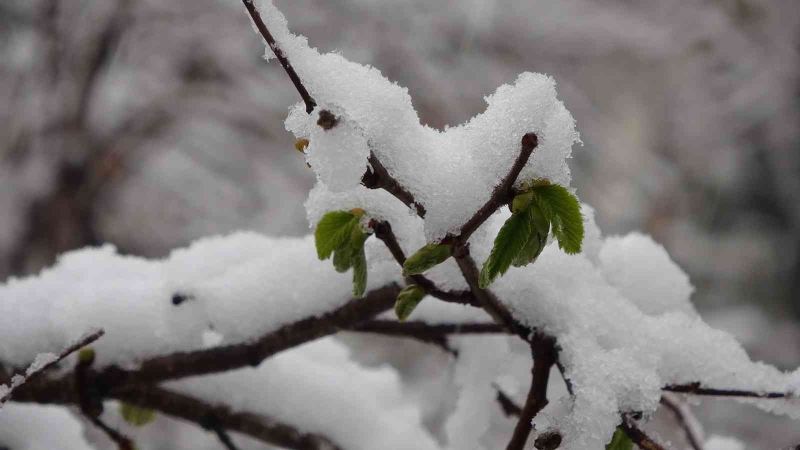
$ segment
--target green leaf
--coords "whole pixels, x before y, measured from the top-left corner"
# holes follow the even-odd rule
[[[560,185],[553,184],[533,187],[537,204],[540,208],[545,218],[550,222],[553,234],[558,241],[560,249],[569,254],[575,254],[580,252],[584,234],[583,221],[577,197]]]
[[[498,275],[502,275],[507,271],[511,264],[526,245],[532,234],[533,226],[528,209],[512,214],[502,227],[494,241],[494,245],[490,254],[489,258],[485,261],[480,274],[479,284],[481,288],[485,288],[489,286]]]
[[[365,292],[367,281],[367,266],[363,243],[362,240],[359,248],[353,256],[352,258],[353,264],[353,295],[358,298],[362,297]]]
[[[549,235],[550,224],[545,217],[536,203],[531,203],[526,212],[528,213],[530,222],[532,223],[532,232],[530,237],[524,247],[517,255],[512,264],[514,267],[522,267],[534,262],[546,245],[548,233]]]
[[[349,240],[347,244],[335,250],[333,258],[333,265],[336,271],[342,273],[346,272],[352,267],[353,263],[353,257],[352,259],[353,252],[352,248],[349,246]]]
[[[424,289],[417,285],[413,284],[404,288],[398,295],[395,304],[394,309],[397,316],[400,321],[405,321],[421,301],[425,297],[426,293]]]
[[[317,225],[315,232],[315,240],[316,248],[319,259],[324,260],[330,257],[331,253],[343,245],[349,237],[353,228],[358,225],[358,217],[351,212],[345,211],[330,211],[324,215]]]
[[[143,408],[127,403],[122,402],[119,409],[121,415],[125,421],[134,426],[143,426],[148,424],[154,420],[156,415],[155,411],[151,409]]]
[[[614,434],[610,443],[606,446],[606,450],[633,450],[633,443],[627,435],[621,428],[617,428]]]
[[[437,244],[433,243],[425,245],[407,259],[403,265],[403,275],[406,276],[420,274],[448,259],[452,254],[452,247],[447,244]]]
[[[534,195],[532,192],[524,192],[526,193],[519,194],[514,197],[512,201],[512,205],[511,210],[516,213],[528,208],[531,203],[532,203]]]

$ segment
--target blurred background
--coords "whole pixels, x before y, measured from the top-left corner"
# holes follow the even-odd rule
[[[437,127],[460,123],[485,109],[483,98],[524,71],[546,72],[556,78],[560,96],[576,119],[584,144],[575,148],[572,166],[579,197],[596,209],[599,226],[607,235],[641,230],[654,236],[689,274],[696,289],[694,300],[708,321],[739,336],[753,356],[786,369],[800,366],[800,6],[796,0],[557,0],[544,1],[502,0],[275,0],[295,32],[308,36],[312,45],[376,67],[409,90],[423,123]],[[68,250],[110,241],[127,254],[159,257],[202,236],[246,229],[277,235],[302,235],[309,232],[302,203],[314,180],[282,124],[289,106],[300,100],[279,65],[261,60],[264,49],[239,0],[1,0],[0,11],[0,279],[34,273]],[[792,429],[797,424],[708,401],[697,408],[709,429],[755,440]]]

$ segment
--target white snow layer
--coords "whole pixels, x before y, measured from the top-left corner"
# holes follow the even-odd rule
[[[521,136],[534,130],[541,142],[518,181],[544,177],[568,187],[570,175],[566,160],[578,138],[571,115],[556,97],[555,82],[545,75],[525,73],[487,98],[487,111],[462,125],[439,131],[421,125],[406,90],[384,78],[376,69],[349,62],[337,54],[320,54],[302,38],[289,33],[284,17],[267,1],[261,1],[261,14],[318,104],[341,118],[338,127],[326,132],[316,126],[317,113],[307,116],[300,104],[292,108],[285,125],[299,137],[309,138],[308,159],[319,179],[305,206],[312,225],[328,210],[362,207],[369,217],[390,220],[406,253],[457,230],[487,198],[518,156]],[[568,256],[550,243],[535,264],[511,270],[491,287],[519,320],[557,337],[559,356],[576,395],[553,400],[535,420],[538,432],[552,427],[563,433],[565,450],[592,450],[605,447],[624,411],[655,412],[664,385],[700,382],[705,387],[783,392],[797,388],[800,372],[789,374],[750,359],[731,335],[705,325],[688,300],[693,288],[662,247],[643,235],[602,238],[589,207],[584,206],[586,234],[583,254]],[[294,320],[323,313],[350,300],[350,274],[337,274],[327,262],[318,262],[311,239],[276,239],[242,232],[228,237],[205,239],[156,262],[118,255],[111,246],[68,253],[52,268],[27,279],[13,279],[0,287],[0,361],[17,366],[25,365],[38,353],[54,350],[92,328],[103,327],[107,334],[95,344],[99,364],[133,365],[146,356],[202,347],[210,329],[228,343],[250,339]],[[404,403],[394,376],[383,369],[372,373],[350,362],[344,351],[328,341],[273,357],[257,369],[175,383],[179,388],[304,424],[354,448],[435,448],[435,443],[419,430],[418,411]],[[486,441],[487,422],[501,414],[493,403],[492,383],[507,383],[511,372],[530,365],[529,353],[511,351],[509,338],[461,339],[454,383],[462,388],[445,430],[451,447],[478,448]],[[368,190],[358,185],[370,150],[428,211],[423,221],[385,192]],[[368,240],[369,287],[401,280],[398,267],[375,238]],[[479,263],[487,257],[495,235],[509,214],[504,208],[471,237],[472,254]],[[442,322],[451,310],[456,322],[481,319],[462,307],[438,307],[428,298],[411,319]],[[429,276],[446,289],[466,287],[451,260],[430,271]],[[745,400],[763,409],[800,419],[800,406],[797,400]],[[176,292],[189,299],[176,308],[170,300]]]
[[[103,328],[107,333],[91,346],[96,350],[98,367],[113,363],[129,366],[149,356],[205,347],[203,335],[212,330],[223,337],[223,343],[243,342],[274,330],[287,323],[321,314],[344,304],[352,298],[351,275],[334,272],[329,261],[317,261],[312,238],[271,238],[252,233],[239,233],[228,236],[201,239],[187,248],[175,250],[164,260],[152,260],[119,255],[111,245],[70,252],[61,256],[55,266],[34,277],[9,280],[0,287],[0,362],[17,367],[27,366],[38,354],[62,348],[65,342],[72,342],[90,329]],[[394,262],[378,257],[385,262],[371,262],[368,290],[401,279]],[[171,302],[176,293],[186,299],[177,307]],[[370,242],[370,254],[378,254],[382,247]]]

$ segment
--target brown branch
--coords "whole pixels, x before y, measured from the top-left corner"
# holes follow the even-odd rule
[[[112,393],[111,397],[137,406],[157,410],[169,415],[199,424],[207,429],[219,426],[227,430],[238,432],[270,444],[293,449],[309,450],[338,449],[336,445],[326,438],[318,435],[300,432],[293,427],[273,420],[264,416],[247,412],[235,412],[222,405],[214,405],[205,401],[180,393],[157,387],[136,386],[123,389]]]
[[[697,421],[688,409],[686,405],[681,403],[675,396],[665,393],[661,398],[660,402],[668,408],[672,412],[681,428],[684,430],[687,439],[693,450],[703,450],[703,439],[695,425]]]
[[[350,331],[381,334],[382,335],[415,339],[425,343],[436,345],[447,352],[457,356],[457,351],[450,347],[448,341],[448,336],[458,334],[485,334],[506,333],[505,328],[493,323],[438,324],[429,324],[422,322],[400,322],[389,320],[372,320],[358,325],[350,329]]]
[[[242,0],[248,12],[256,27],[269,46],[280,63],[290,78],[296,89],[300,95],[306,106],[306,112],[310,114],[317,105],[315,101],[308,92],[293,67],[284,53],[280,48],[264,22],[258,10],[252,0]]]
[[[479,272],[476,264],[470,255],[468,246],[464,246],[455,248],[454,257],[461,272],[476,299],[493,319],[524,340],[529,341],[531,330],[518,322],[490,290],[480,288],[479,283]]]
[[[0,399],[0,404],[6,402],[12,395],[15,389],[27,382],[34,379],[39,375],[60,362],[71,354],[92,343],[104,335],[104,330],[99,329],[83,336],[60,352],[55,359],[45,364],[38,368],[35,368],[31,371],[25,370],[21,380],[13,384],[7,392]]]
[[[747,390],[708,388],[702,386],[700,382],[680,385],[667,385],[661,389],[672,392],[695,395],[714,396],[737,397],[754,398],[773,399],[794,398],[795,394],[784,392],[760,392]]]
[[[637,427],[633,420],[631,420],[623,413],[623,419],[620,426],[632,441],[642,450],[665,450],[665,448],[647,435],[644,431]]]
[[[538,138],[536,134],[532,132],[524,135],[521,140],[521,149],[517,158],[506,176],[494,190],[488,201],[461,227],[459,235],[449,237],[450,240],[454,240],[455,242],[466,243],[471,235],[499,208],[512,200],[514,193],[512,188],[520,173],[527,163],[533,151],[538,145]]]
[[[311,317],[286,325],[251,342],[216,347],[188,352],[181,352],[152,358],[141,363],[138,369],[130,370],[112,366],[105,369],[97,375],[100,385],[106,389],[115,386],[130,384],[150,384],[190,376],[205,375],[258,365],[267,358],[277,353],[321,337],[336,333],[341,329],[350,327],[369,319],[391,308],[399,291],[399,287],[395,283],[371,291],[363,298],[351,300],[342,306],[318,317]]]
[[[531,385],[526,402],[521,412],[516,426],[506,450],[523,450],[532,429],[532,420],[536,415],[548,402],[546,397],[550,370],[557,358],[554,340],[547,336],[538,334],[533,337],[531,348],[533,357],[532,378]]]
[[[480,307],[480,305],[470,291],[447,291],[438,288],[435,283],[423,275],[419,274],[408,277],[407,282],[419,285],[429,294],[441,300],[448,302],[470,305]],[[393,232],[389,222],[373,220],[370,225],[374,232],[375,236],[383,242],[397,262],[402,267],[406,260],[406,256]]]
[[[135,450],[135,446],[133,442],[129,437],[103,422],[98,416],[91,416],[84,413],[84,416],[95,426],[99,429],[111,440],[117,445],[118,450]]]
[[[382,189],[391,194],[402,202],[408,207],[414,209],[419,217],[424,218],[426,214],[426,210],[424,206],[417,202],[412,194],[401,185],[395,178],[391,176],[387,170],[382,164],[373,151],[371,151],[368,159],[369,167],[363,176],[361,181],[363,185],[369,189]]]
[[[355,331],[376,333],[390,335],[416,337],[437,337],[455,334],[490,334],[507,333],[506,329],[499,325],[494,323],[466,323],[428,324],[424,322],[400,322],[389,320],[371,320],[355,326],[350,330]]]
[[[495,388],[497,392],[497,396],[496,398],[504,414],[508,417],[519,417],[523,409],[512,399],[506,394],[497,386],[495,384]]]
[[[224,428],[220,426],[216,426],[213,430],[216,434],[218,438],[223,445],[227,450],[238,450],[238,448],[235,444],[230,436]]]

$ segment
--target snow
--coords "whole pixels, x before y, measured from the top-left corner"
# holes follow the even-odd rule
[[[742,443],[736,439],[728,437],[716,436],[716,435],[709,438],[704,445],[704,450],[745,450],[746,446]]]
[[[571,177],[567,161],[578,138],[573,118],[557,96],[555,81],[544,74],[524,73],[486,97],[486,111],[461,125],[438,130],[421,125],[406,89],[384,78],[377,69],[352,63],[336,53],[321,54],[288,31],[285,19],[269,1],[260,1],[262,16],[319,106],[308,116],[301,105],[293,106],[284,125],[299,138],[308,138],[307,159],[318,177],[305,206],[312,227],[327,210],[363,208],[368,218],[389,220],[405,253],[455,232],[486,200],[517,158],[522,134],[536,131],[540,143],[517,182],[543,177],[568,187]],[[559,430],[565,450],[603,449],[620,421],[620,412],[640,411],[648,419],[657,409],[664,385],[701,382],[704,387],[761,391],[796,392],[800,385],[800,369],[790,374],[751,359],[731,335],[708,326],[691,305],[692,283],[661,246],[642,233],[603,238],[588,205],[583,205],[586,235],[583,254],[568,256],[550,242],[534,265],[511,269],[491,287],[517,320],[556,338],[564,374],[574,388],[574,397],[554,388],[550,402],[535,420],[536,431]],[[350,274],[337,274],[328,262],[317,261],[312,238],[271,238],[250,232],[203,239],[158,261],[119,255],[111,245],[63,254],[56,265],[38,275],[0,284],[0,360],[9,365],[42,364],[50,356],[36,356],[73,340],[87,329],[102,327],[107,334],[94,345],[99,366],[114,363],[129,367],[150,356],[250,340],[288,323],[323,313],[350,301]],[[422,424],[420,408],[404,396],[402,382],[393,368],[363,368],[336,340],[326,339],[272,357],[256,368],[168,383],[170,387],[239,409],[252,411],[325,435],[346,448],[433,449],[442,447]],[[494,404],[498,384],[518,399],[527,389],[530,367],[529,348],[511,336],[453,337],[459,356],[453,364],[458,395],[442,429],[448,448],[494,448],[493,433],[510,426]],[[386,192],[360,187],[370,150],[428,211],[423,220]],[[444,304],[428,297],[411,318],[431,323],[487,322],[486,314],[472,307]],[[368,240],[369,289],[402,281],[399,268],[377,238]],[[494,238],[509,212],[504,207],[470,237],[470,252],[479,263],[487,258]],[[767,411],[800,420],[800,399],[740,399]],[[452,259],[425,274],[444,289],[466,288]],[[744,447],[735,441],[714,436],[707,442],[710,450],[732,450]],[[326,131],[315,124],[323,108],[338,116],[338,125]],[[177,292],[188,299],[177,306],[170,300]]]
[[[214,376],[194,378],[168,383],[168,387],[211,401],[231,405],[234,409],[258,413],[295,426],[302,430],[327,436],[342,448],[357,450],[385,449],[390,450],[432,450],[441,448],[422,425],[419,408],[404,396],[396,370],[390,367],[366,368],[352,361],[348,348],[331,338],[326,338],[274,356],[255,369],[249,368]]]
[[[291,35],[284,17],[268,0],[257,4],[270,30],[318,105],[313,114],[304,117],[300,104],[292,109],[285,126],[299,138],[309,138],[308,161],[317,174],[318,181],[334,192],[356,188],[369,153],[365,141],[387,169],[427,210],[424,225],[426,239],[430,241],[440,240],[448,233],[457,233],[461,225],[488,199],[493,187],[499,184],[519,154],[521,137],[533,131],[539,136],[539,145],[520,176],[520,182],[537,178],[547,178],[556,183],[568,185],[571,179],[566,159],[570,157],[572,145],[579,140],[573,118],[556,95],[555,80],[543,74],[523,73],[511,84],[503,85],[485,99],[487,106],[485,112],[458,126],[437,130],[421,124],[407,90],[388,80],[375,68],[356,64],[335,53],[320,54],[316,49],[309,47],[305,38]],[[327,109],[342,118],[338,126],[326,131],[315,125],[319,111]]]
[[[65,253],[55,265],[36,276],[9,280],[0,287],[0,360],[15,367],[25,366],[39,354],[60,348],[80,337],[88,329],[103,328],[107,334],[92,346],[97,353],[96,365],[117,364],[131,367],[146,357],[178,351],[204,348],[204,333],[211,329],[222,336],[222,343],[242,342],[272,331],[287,323],[320,314],[342,305],[351,299],[351,275],[336,273],[327,262],[316,260],[312,236],[297,238],[271,238],[252,233],[237,233],[230,236],[201,239],[187,248],[175,250],[164,260],[151,260],[119,255],[111,245]],[[384,255],[370,266],[368,290],[400,279],[395,263]],[[177,306],[171,300],[175,292],[193,297]],[[371,255],[383,250],[373,244]]]
[[[55,449],[88,450],[92,448],[82,436],[82,424],[64,407],[53,406],[31,405],[12,403],[6,405],[0,413],[0,444],[10,449],[17,450],[50,450]]]

